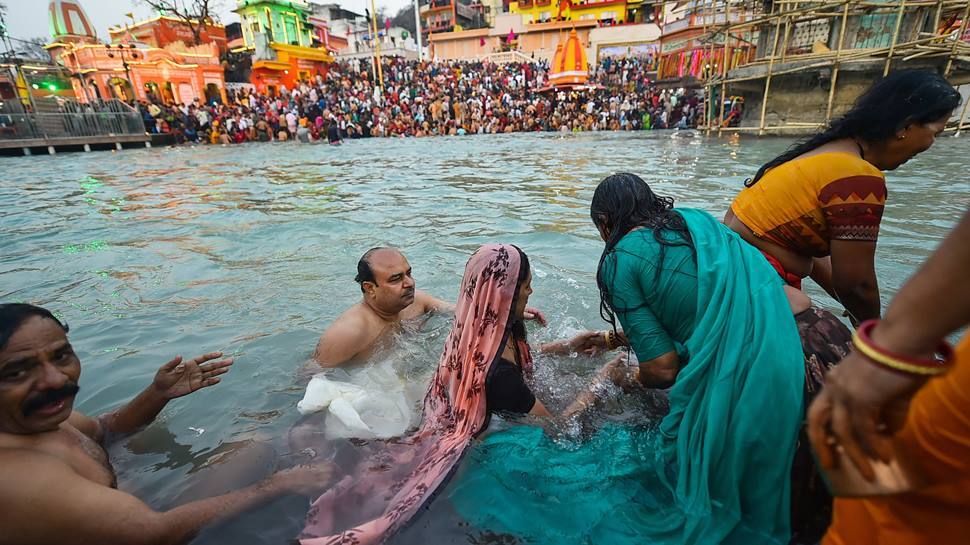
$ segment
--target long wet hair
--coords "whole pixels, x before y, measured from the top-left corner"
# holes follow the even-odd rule
[[[853,138],[859,141],[872,143],[886,140],[913,123],[923,124],[940,120],[949,115],[961,102],[960,94],[941,76],[934,72],[922,70],[903,70],[891,74],[875,84],[861,96],[847,113],[831,121],[825,130],[792,146],[788,150],[762,166],[753,178],[745,181],[745,186],[750,187],[757,183],[767,171],[833,141],[845,138]]]
[[[513,245],[512,247],[517,251],[520,259],[520,264],[518,273],[515,293],[510,311],[513,313],[517,305],[521,288],[530,274],[530,264],[527,255],[519,248]],[[523,320],[514,316],[510,316],[509,324],[510,334],[514,339],[525,341],[527,332]]]
[[[606,178],[597,186],[592,199],[590,210],[591,219],[596,226],[610,231],[597,270],[597,283],[600,294],[600,314],[603,319],[616,329],[615,311],[629,312],[639,307],[617,309],[609,290],[610,282],[603,276],[604,264],[611,258],[616,274],[616,245],[626,234],[638,227],[651,230],[655,241],[660,245],[659,262],[655,270],[658,275],[668,246],[689,246],[694,255],[694,246],[685,221],[681,215],[673,210],[674,199],[656,195],[645,181],[632,173],[617,173]]]

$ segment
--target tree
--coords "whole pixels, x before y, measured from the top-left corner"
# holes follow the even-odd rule
[[[215,22],[217,16],[213,15],[221,4],[221,0],[136,0],[161,14],[170,16],[179,20],[180,24],[190,29],[194,38],[194,43],[189,45],[198,45],[202,43],[201,35],[204,30]]]
[[[14,49],[15,55],[21,58],[45,61],[50,61],[50,55],[44,47],[49,40],[44,37],[37,37],[24,40],[11,38],[15,42]]]
[[[413,3],[409,3],[403,7],[395,14],[391,20],[391,25],[393,26],[405,28],[412,37],[416,35],[416,30]]]

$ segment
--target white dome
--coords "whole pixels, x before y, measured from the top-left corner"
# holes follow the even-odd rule
[[[51,37],[56,40],[66,37],[96,41],[97,37],[94,27],[90,22],[85,12],[77,0],[51,0],[49,4],[49,21]]]

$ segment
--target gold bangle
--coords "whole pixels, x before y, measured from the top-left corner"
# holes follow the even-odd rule
[[[909,374],[925,376],[935,376],[940,375],[949,370],[950,366],[944,365],[934,368],[916,365],[902,361],[879,352],[861,340],[859,333],[857,332],[853,334],[853,345],[858,351],[870,360],[878,364],[891,369]]]
[[[611,350],[616,349],[618,345],[616,341],[616,334],[613,330],[609,330],[608,333],[609,349]]]

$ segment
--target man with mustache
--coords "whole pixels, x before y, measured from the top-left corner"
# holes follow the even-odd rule
[[[299,467],[279,472],[259,484],[220,496],[192,502],[159,513],[138,499],[116,488],[116,477],[104,446],[114,437],[136,432],[153,421],[169,401],[216,384],[234,362],[216,351],[184,362],[179,355],[161,367],[149,387],[121,408],[94,419],[73,410],[81,365],[67,337],[67,327],[45,309],[27,304],[0,304],[0,483],[0,545],[186,544],[204,525],[235,515],[273,498],[290,493],[310,495],[331,479],[330,466]]]
[[[343,313],[322,335],[312,358],[323,367],[336,367],[365,361],[374,351],[378,344],[388,333],[399,330],[402,323],[422,317],[434,311],[453,312],[454,304],[443,301],[416,289],[411,267],[404,255],[398,249],[387,247],[378,247],[369,250],[359,259],[355,281],[359,283],[363,295],[362,300]],[[526,319],[534,319],[545,325],[545,319],[541,312],[531,308],[526,310]]]

